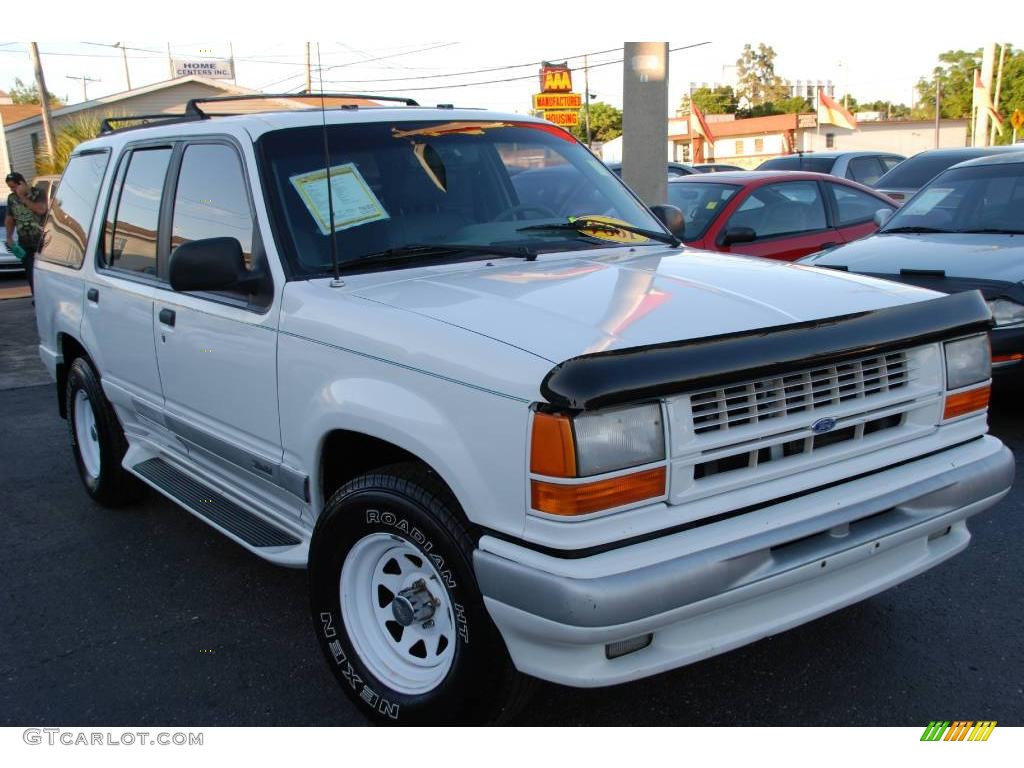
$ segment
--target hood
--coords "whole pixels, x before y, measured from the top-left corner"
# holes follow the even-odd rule
[[[396,273],[359,276],[368,280],[351,281],[352,292],[361,298],[414,313],[490,337],[557,363],[587,353],[732,333],[871,310],[926,299],[935,294],[914,287],[826,270],[818,270],[765,259],[727,256],[688,249],[645,247],[634,249],[614,248],[580,254],[543,255],[535,262],[496,261],[485,267],[455,271],[416,270],[416,274],[396,281]]]
[[[844,266],[853,271],[878,275],[899,275],[901,270],[943,270],[947,278],[967,278],[1014,283],[1024,280],[1024,235],[970,234],[878,234],[841,246],[819,256],[810,257],[802,263],[817,265]]]

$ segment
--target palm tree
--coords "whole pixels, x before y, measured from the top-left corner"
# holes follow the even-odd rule
[[[42,148],[37,151],[35,159],[36,170],[39,175],[62,174],[75,148],[83,141],[97,137],[100,133],[101,122],[100,118],[88,116],[79,116],[62,123],[54,139],[55,143],[54,152],[52,156]]]

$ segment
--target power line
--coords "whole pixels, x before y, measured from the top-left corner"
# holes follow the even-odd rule
[[[387,93],[398,92],[438,90],[459,88],[513,82],[527,80],[535,78],[536,74],[531,75],[477,82],[397,89],[373,89],[378,93],[382,94]],[[669,53],[699,47],[710,44],[710,41],[678,47],[669,50]],[[617,59],[589,66],[588,70],[622,62],[623,58]],[[350,82],[341,80],[327,80],[328,84]],[[576,67],[571,71],[575,71],[582,68]]]

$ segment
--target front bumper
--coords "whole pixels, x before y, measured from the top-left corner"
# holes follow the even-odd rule
[[[581,687],[594,687],[630,681],[710,657],[798,625],[868,597],[935,566],[965,548],[970,538],[965,519],[994,505],[1009,491],[1014,471],[1013,455],[997,439],[987,436],[940,453],[734,518],[639,544],[577,559],[554,557],[485,535],[473,562],[486,605],[520,671],[552,682]],[[613,659],[606,658],[606,645],[648,634],[654,635],[648,647]],[[784,518],[787,525],[769,524]]]

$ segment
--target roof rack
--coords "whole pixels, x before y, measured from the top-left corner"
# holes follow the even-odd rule
[[[272,94],[263,93],[202,97],[193,98],[187,102],[184,112],[179,114],[154,114],[115,116],[105,118],[101,121],[100,135],[146,127],[155,123],[162,125],[208,119],[212,117],[225,117],[241,113],[223,112],[209,112],[200,108],[198,104],[253,100],[290,99],[301,98],[337,98],[360,99],[400,103],[406,106],[419,106],[418,102],[410,98],[364,94],[323,92],[301,92]],[[116,128],[114,123],[138,122],[141,124]],[[346,105],[351,109],[359,105]]]

